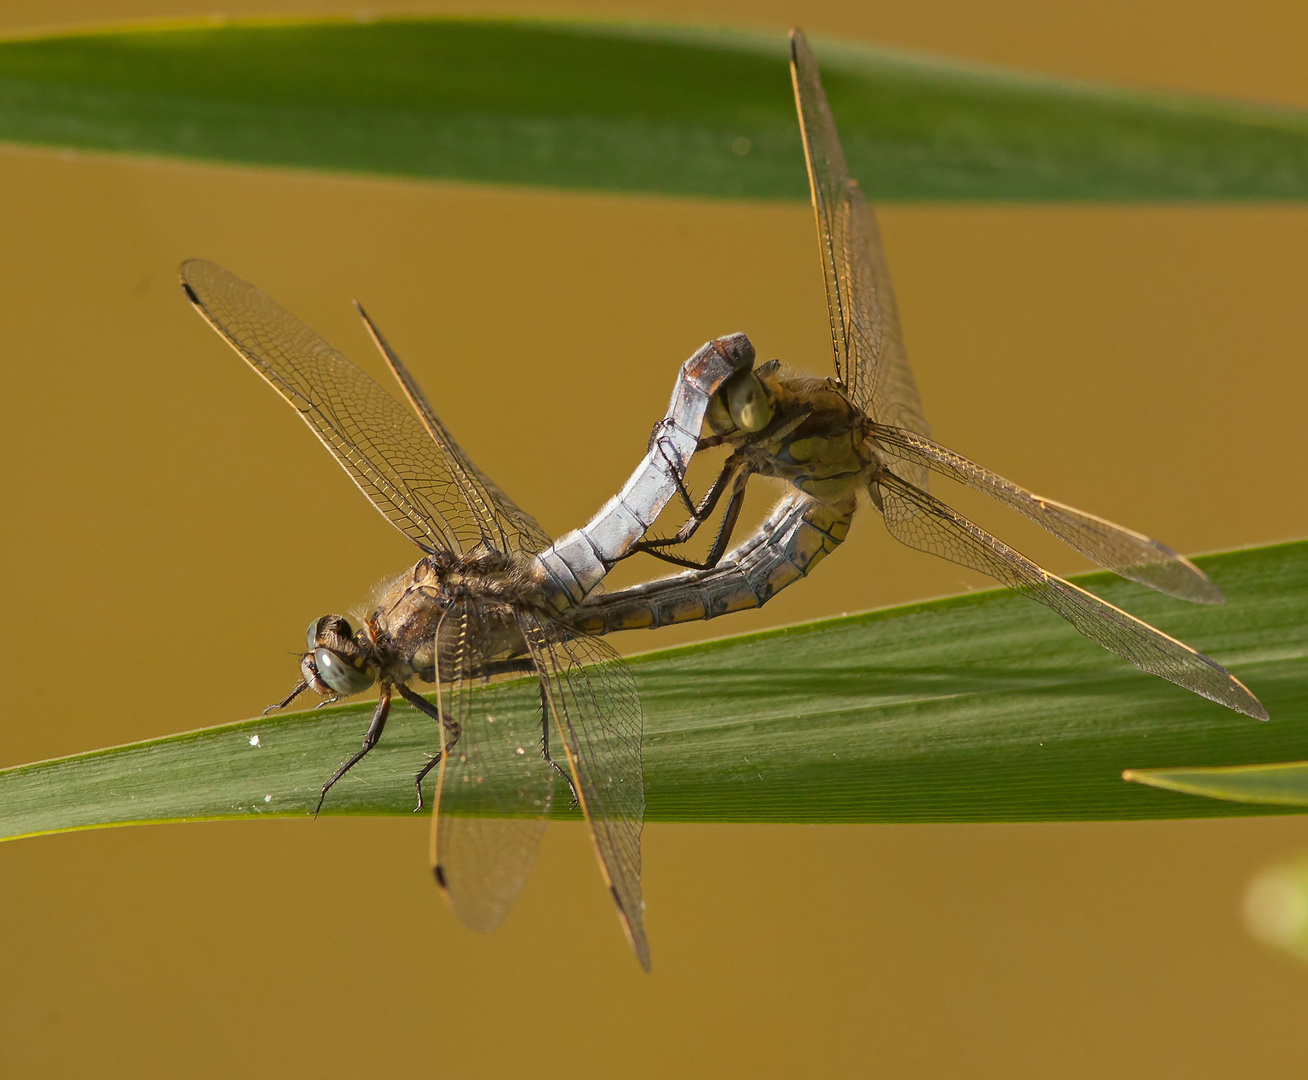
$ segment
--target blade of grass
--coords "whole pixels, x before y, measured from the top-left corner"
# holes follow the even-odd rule
[[[369,23],[332,20],[160,25],[0,41],[0,141],[237,163],[569,188],[725,197],[808,199],[787,68],[785,35],[582,23],[388,18]],[[875,199],[1300,199],[1308,195],[1308,112],[1060,81],[859,46],[818,41],[815,46],[852,172]]]
[[[1198,560],[1229,598],[1224,608],[1187,606],[1101,574],[1077,579],[1229,665],[1258,694],[1272,715],[1268,723],[1252,721],[1139,672],[1087,642],[1052,614],[1009,592],[977,593],[640,656],[632,660],[646,714],[645,771],[649,820],[714,822],[1039,821],[1184,817],[1286,812],[1279,808],[1222,803],[1121,783],[1122,767],[1184,760],[1204,765],[1275,761],[1306,754],[1308,739],[1308,541],[1225,553]],[[150,821],[306,815],[323,780],[359,743],[373,706],[365,703],[254,720],[0,771],[0,837]],[[435,741],[430,722],[403,705],[394,708],[382,745],[333,789],[325,814],[407,814],[414,808],[412,777]]]
[[[1288,806],[1308,806],[1308,760],[1267,764],[1208,768],[1186,767],[1155,769],[1129,769],[1124,771],[1123,779],[1167,790],[1229,801]]]

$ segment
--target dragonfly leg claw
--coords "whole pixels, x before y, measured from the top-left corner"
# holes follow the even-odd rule
[[[680,456],[669,439],[661,437],[656,440],[656,444],[667,467],[667,475],[673,482],[680,498],[694,519],[697,515],[697,508],[684,483],[684,475],[687,465],[681,461]]]
[[[269,713],[286,708],[294,699],[309,688],[309,683],[302,678],[287,696],[280,701],[270,705],[261,712],[260,716],[267,716]]]
[[[570,809],[574,809],[579,806],[580,800],[573,781],[569,774],[552,759],[546,749],[542,756],[558,776],[562,778],[569,790],[571,796]]]
[[[396,690],[406,702],[441,724],[445,732],[444,751],[429,756],[429,760],[417,774],[414,781],[417,792],[417,804],[414,809],[415,813],[423,809],[422,782],[426,777],[441,761],[443,752],[448,752],[456,743],[461,733],[461,726],[448,714],[443,715],[430,702],[403,684],[396,684]]]
[[[415,785],[417,797],[416,805],[413,812],[417,813],[423,809],[422,782],[432,769],[438,765],[442,757],[442,752],[429,756],[429,760],[415,776]]]
[[[571,797],[570,808],[575,808],[581,803],[575,786],[571,776],[554,761],[550,753],[549,740],[549,728],[550,710],[547,684],[542,677],[540,684],[541,714],[541,753],[542,757],[559,777],[563,779],[569,790]]]

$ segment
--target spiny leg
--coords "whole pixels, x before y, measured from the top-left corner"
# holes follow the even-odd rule
[[[670,467],[670,476],[676,485],[678,492],[690,515],[688,519],[673,537],[636,542],[632,550],[646,550],[650,548],[684,543],[694,535],[698,528],[713,512],[733,472],[738,466],[733,458],[728,459],[704,498],[698,506],[693,503],[687,490],[681,480],[679,471],[673,467],[665,449],[660,442],[660,449]]]
[[[632,551],[642,551],[664,561],[691,569],[706,570],[716,567],[724,555],[741,512],[747,481],[751,473],[742,462],[733,464],[730,459],[697,509],[692,511],[692,516],[673,537],[640,541],[632,546]],[[686,543],[692,538],[700,525],[711,516],[721,496],[730,485],[731,493],[711,550],[702,562],[664,552],[662,548]]]
[[[302,693],[309,689],[309,685],[306,680],[301,679],[287,696],[277,703],[270,705],[262,711],[261,716],[265,716],[273,711],[286,708],[292,701]]]
[[[361,749],[340,766],[327,782],[323,786],[314,814],[316,819],[321,808],[328,790],[348,771],[373,749],[381,737],[389,711],[391,696],[391,691],[389,685],[383,685],[375,712],[365,735]]]
[[[423,807],[421,784],[425,778],[440,762],[444,753],[448,753],[453,748],[461,734],[461,726],[447,714],[442,715],[435,706],[405,685],[401,683],[396,685],[396,690],[406,702],[426,715],[435,720],[443,736],[443,749],[434,754],[417,774],[414,781],[417,792],[417,804],[413,812],[419,812]]]
[[[696,506],[684,483],[684,473],[689,464],[681,461],[680,456],[669,439],[657,436],[658,428],[668,421],[664,421],[655,426],[655,433],[651,438],[652,445],[657,447],[667,467],[667,474],[674,484],[678,494],[693,519],[697,514]]]
[[[543,758],[558,775],[562,778],[567,785],[572,799],[571,806],[576,807],[579,803],[579,798],[572,779],[551,757],[549,749],[549,732],[550,712],[546,679],[543,674],[539,680],[539,687],[541,704],[542,730],[541,750]]]

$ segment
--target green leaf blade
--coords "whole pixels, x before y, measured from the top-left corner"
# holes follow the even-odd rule
[[[885,822],[1121,820],[1293,812],[1292,806],[1222,802],[1121,782],[1122,769],[1269,763],[1308,757],[1308,541],[1226,553],[1197,560],[1229,597],[1223,608],[1184,605],[1098,573],[1077,581],[1201,648],[1237,673],[1269,708],[1271,721],[1255,722],[1135,670],[1077,635],[1058,618],[1013,593],[977,593],[635,657],[631,661],[644,705],[647,820],[715,822]],[[138,822],[308,816],[327,775],[358,746],[373,706],[368,702],[276,716],[0,771],[0,838]],[[402,704],[394,709],[382,744],[331,791],[324,814],[409,814],[416,805],[413,777],[436,742],[431,721]]]
[[[1166,790],[1226,801],[1300,807],[1308,807],[1308,760],[1267,764],[1208,768],[1190,767],[1155,769],[1129,769],[1124,771],[1124,779]]]
[[[246,164],[491,183],[688,196],[807,199],[807,187],[789,85],[784,36],[619,25],[443,19],[391,19],[362,23],[327,20],[135,28],[0,42],[0,141]],[[852,171],[875,199],[1300,199],[1308,195],[1308,112],[1068,83],[856,46],[818,42],[817,51]]]

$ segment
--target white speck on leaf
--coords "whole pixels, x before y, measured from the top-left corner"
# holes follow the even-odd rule
[[[264,795],[264,802],[269,804],[272,800],[271,794]]]
[[[257,733],[249,738],[249,745],[253,747],[261,747],[260,737]]]

